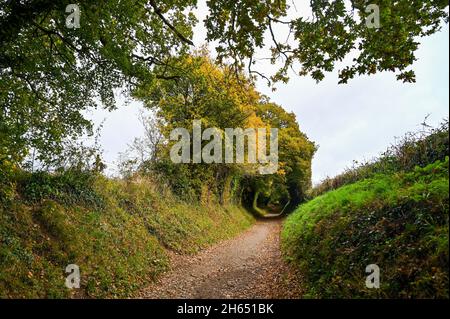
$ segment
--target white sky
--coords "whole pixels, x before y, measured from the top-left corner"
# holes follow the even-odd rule
[[[287,110],[296,114],[301,130],[307,134],[309,138],[320,146],[313,162],[313,182],[317,183],[326,177],[336,175],[352,164],[353,160],[369,159],[385,150],[397,138],[412,130],[417,130],[427,114],[431,114],[428,124],[436,125],[449,116],[449,30],[447,25],[440,33],[428,38],[422,39],[422,44],[417,54],[418,60],[414,67],[417,77],[417,84],[405,84],[397,81],[394,74],[388,73],[356,78],[346,85],[338,85],[337,73],[328,74],[325,80],[318,84],[310,78],[294,76],[287,85],[279,84],[277,92],[272,92],[263,80],[257,83],[258,90],[268,96]],[[125,151],[134,138],[143,135],[143,128],[138,119],[140,104],[136,102],[129,105],[120,102],[118,110],[110,113],[99,110],[91,115],[96,124],[104,121],[100,141],[104,150],[104,157],[109,167],[108,173],[114,174],[119,153]],[[196,29],[195,43],[200,46],[204,41],[205,32],[201,24]],[[260,63],[257,70],[270,72],[273,68],[270,64]],[[206,12],[204,2],[199,7],[200,16],[204,16]]]

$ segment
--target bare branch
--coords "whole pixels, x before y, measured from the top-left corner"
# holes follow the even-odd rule
[[[255,74],[266,80],[268,84],[268,86],[271,86],[272,84],[271,80],[268,77],[261,73],[252,69],[253,59],[253,57],[250,57],[249,63],[248,66],[248,70],[250,77],[253,74]]]

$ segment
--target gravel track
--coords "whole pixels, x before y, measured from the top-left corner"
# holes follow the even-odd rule
[[[155,283],[140,292],[139,298],[158,299],[266,299],[293,299],[301,297],[301,290],[298,283],[297,277],[293,271],[282,259],[280,248],[280,233],[282,220],[277,217],[259,221],[251,228],[237,237],[220,243],[193,256],[179,255],[171,253],[171,260],[172,270],[165,274]]]

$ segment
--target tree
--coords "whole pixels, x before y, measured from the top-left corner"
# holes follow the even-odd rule
[[[107,1],[87,0],[81,5],[80,28],[72,30],[66,26],[66,6],[73,1],[36,0],[9,1],[1,0],[0,5],[0,103],[0,149],[5,157],[20,163],[29,148],[37,148],[39,159],[45,161],[62,152],[62,141],[68,136],[79,136],[87,132],[92,134],[92,125],[84,116],[85,111],[95,108],[101,101],[104,108],[111,110],[115,108],[115,90],[129,91],[144,77],[165,77],[165,68],[158,74],[151,72],[155,65],[167,67],[166,60],[173,55],[185,52],[192,43],[188,39],[191,35],[191,28],[195,21],[193,15],[184,13],[196,3],[191,0],[177,0],[159,4],[154,1]]]
[[[226,128],[238,128],[259,127],[265,124],[255,115],[260,96],[249,80],[242,75],[235,77],[230,68],[216,65],[204,49],[192,55],[187,55],[175,58],[169,63],[174,66],[168,74],[175,80],[154,79],[145,82],[134,92],[134,96],[144,102],[145,107],[156,111],[159,121],[158,127],[164,137],[158,147],[157,162],[153,166],[156,171],[165,175],[171,181],[175,191],[183,196],[193,191],[193,196],[200,197],[206,191],[216,194],[218,198],[223,199],[234,178],[240,176],[245,172],[253,172],[254,168],[250,165],[218,164],[194,164],[191,157],[191,164],[172,164],[170,157],[170,151],[175,142],[170,141],[171,132],[178,128],[184,128],[192,132],[193,120],[201,120],[202,128],[217,128],[223,134]]]
[[[286,112],[282,107],[263,98],[258,108],[257,115],[266,123],[273,127],[279,128],[279,163],[280,169],[278,174],[266,178],[271,178],[271,182],[266,182],[265,185],[271,185],[272,191],[270,195],[271,201],[289,202],[289,207],[295,208],[306,199],[306,193],[311,187],[311,177],[312,179],[311,164],[312,160],[317,148],[300,129],[295,114]]]
[[[206,51],[202,50],[193,55],[176,58],[170,63],[175,66],[171,74],[175,80],[167,81],[156,79],[152,82],[147,82],[135,91],[135,97],[143,101],[146,107],[156,111],[159,119],[159,127],[164,137],[159,145],[157,161],[153,167],[172,181],[174,188],[182,193],[193,189],[198,198],[204,190],[216,194],[221,199],[227,196],[226,192],[230,189],[233,181],[245,190],[242,195],[248,205],[257,209],[258,202],[262,201],[280,204],[289,202],[296,205],[305,199],[304,195],[311,185],[311,161],[316,147],[300,130],[294,114],[287,112],[256,91],[251,81],[242,74],[235,74],[232,68],[215,64]],[[223,136],[227,128],[257,129],[262,128],[279,128],[279,169],[275,174],[264,176],[259,174],[258,165],[246,163],[242,164],[195,164],[192,159],[189,164],[173,164],[169,157],[170,150],[175,142],[170,141],[170,134],[174,129],[181,128],[192,130],[194,120],[201,120],[203,128],[217,128]],[[249,148],[244,155],[248,159]],[[194,148],[191,141],[190,149]],[[204,141],[203,146],[210,142]]]
[[[147,114],[143,111],[140,111],[139,118],[144,130],[144,136],[135,138],[132,144],[128,148],[125,153],[120,153],[120,171],[121,175],[127,177],[139,170],[145,170],[146,166],[153,164],[157,160],[158,150],[163,139],[162,135],[159,128],[159,123],[155,114]]]

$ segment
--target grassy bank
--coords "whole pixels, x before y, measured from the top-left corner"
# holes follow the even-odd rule
[[[449,240],[449,201],[448,156],[444,162],[437,162],[423,168],[417,167],[412,171],[384,174],[378,174],[373,177],[347,185],[318,197],[303,205],[287,220],[282,234],[283,250],[288,259],[299,269],[307,297],[338,298],[448,298]],[[381,270],[381,289],[367,289],[365,285],[366,276],[365,269],[369,264],[377,264]]]
[[[149,179],[137,178],[127,182],[107,179],[101,176],[67,172],[58,175],[20,173],[3,193],[9,195],[2,198],[0,212],[0,298],[85,297],[127,297],[168,268],[167,249],[183,253],[192,253],[220,240],[232,237],[251,225],[254,219],[241,208],[232,204],[222,206],[212,200],[202,204],[181,202],[167,188]],[[81,289],[69,291],[65,286],[65,267],[70,264],[79,265],[81,274]]]

